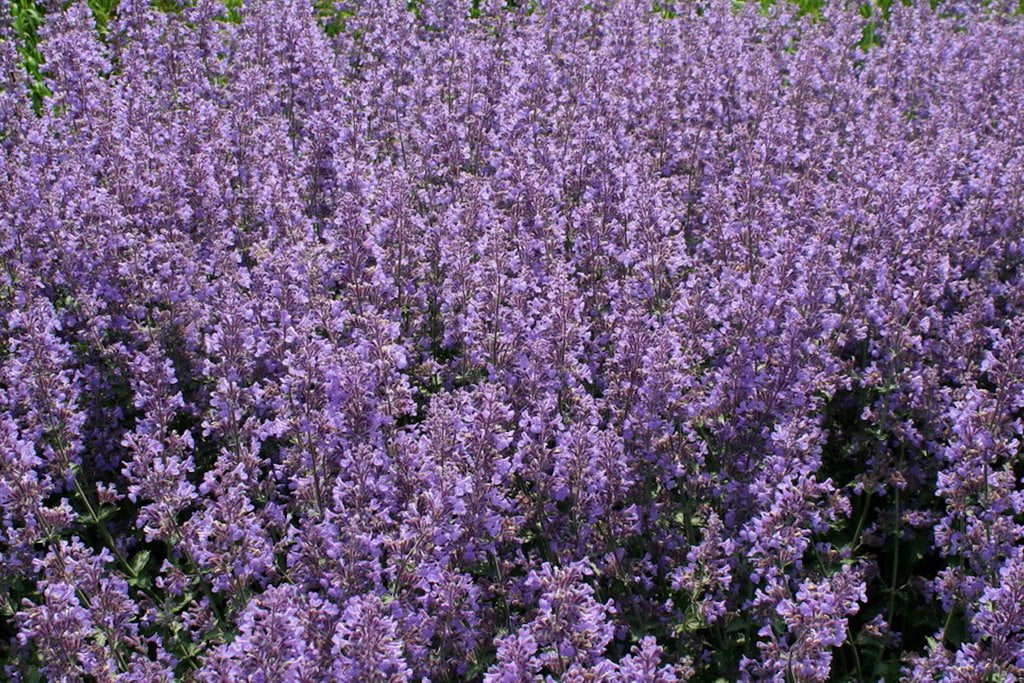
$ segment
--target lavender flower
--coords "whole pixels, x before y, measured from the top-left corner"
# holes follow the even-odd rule
[[[840,3],[702,3],[449,0],[119,2],[111,11],[80,1],[2,4],[0,19],[0,665],[8,679],[453,681],[906,680],[975,680],[1024,677],[1021,616],[1024,402],[1024,22],[1006,3],[898,3],[864,12]]]

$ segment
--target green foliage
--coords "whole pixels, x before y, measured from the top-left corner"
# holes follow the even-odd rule
[[[43,82],[41,71],[42,59],[39,49],[38,29],[42,24],[44,19],[42,11],[33,0],[10,0],[11,24],[24,67],[28,75],[29,90],[33,107],[37,114],[41,111],[42,100],[49,94]]]

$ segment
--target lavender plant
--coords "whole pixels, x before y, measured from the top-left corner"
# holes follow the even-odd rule
[[[0,47],[0,663],[10,680],[525,681],[839,680],[1012,681],[1024,677],[1024,26],[1012,7],[917,3],[864,11],[833,2],[810,14],[790,5],[544,0],[310,2],[295,0],[84,3],[78,0],[29,16],[24,2],[3,5]]]

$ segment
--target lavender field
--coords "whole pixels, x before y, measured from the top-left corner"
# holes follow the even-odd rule
[[[4,1],[0,7],[0,679],[22,681],[456,682],[901,681],[1024,682],[1024,17],[1016,3],[889,4],[616,0],[352,0],[182,0]]]

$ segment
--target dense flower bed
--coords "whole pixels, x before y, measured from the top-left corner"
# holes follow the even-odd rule
[[[1012,681],[1024,675],[1024,21],[995,9],[894,7],[888,19],[835,5],[813,15],[712,1],[656,9],[644,0],[544,0],[526,9],[478,3],[370,0],[336,8],[290,0],[160,7],[127,0],[99,31],[86,4],[50,8],[38,35],[45,89],[31,84],[8,25],[0,42],[0,657],[8,677],[57,680],[456,681],[877,680]]]

